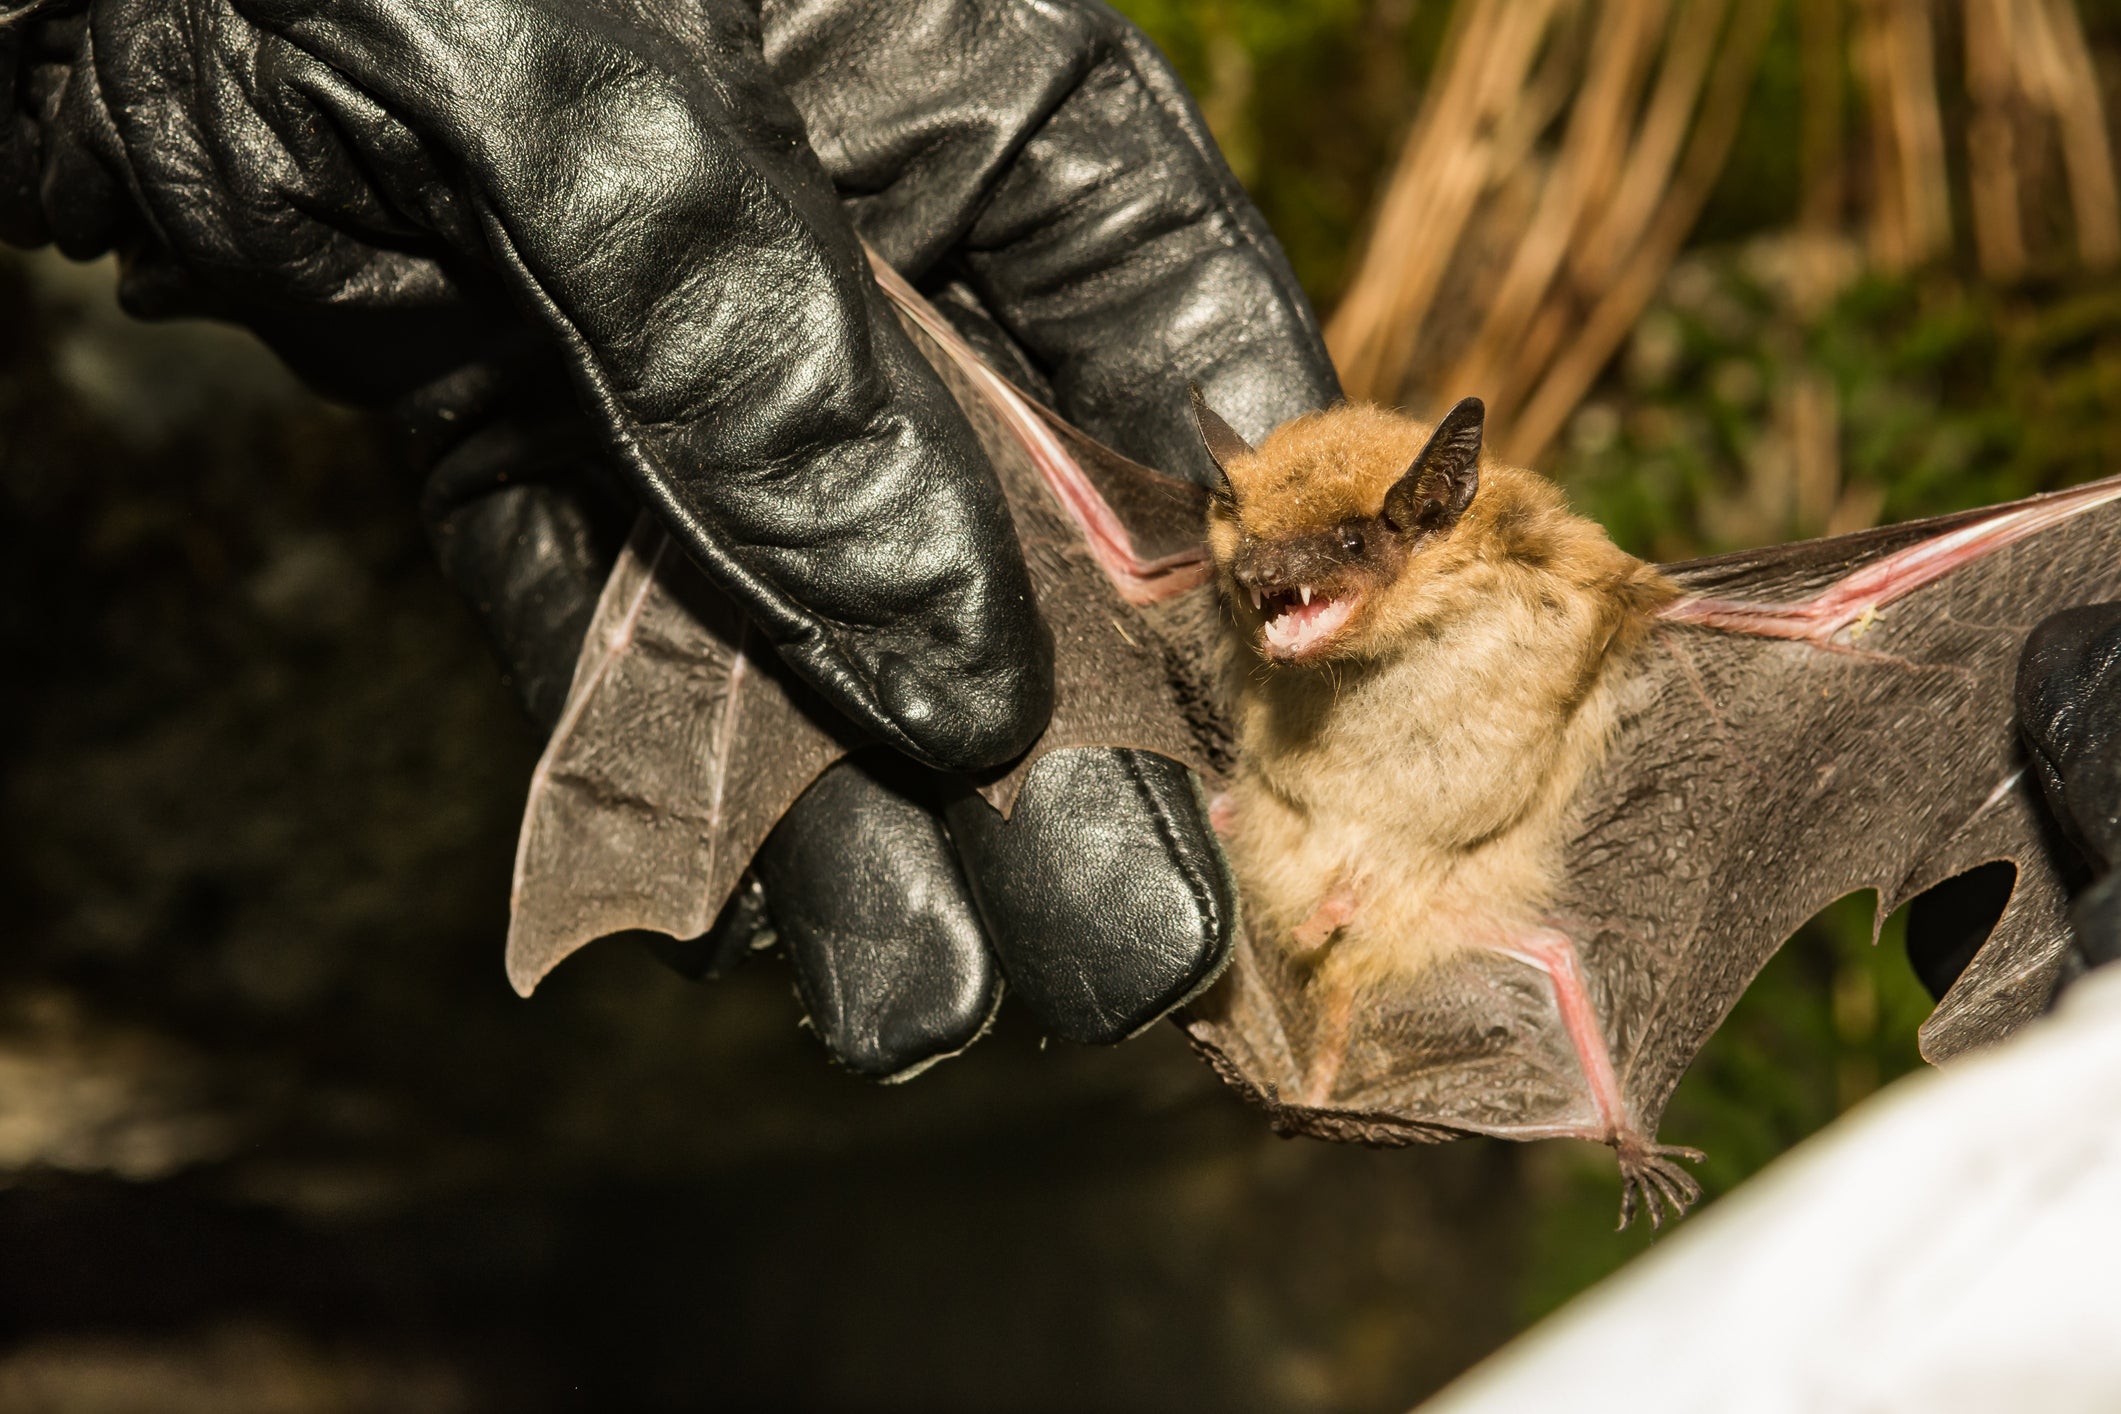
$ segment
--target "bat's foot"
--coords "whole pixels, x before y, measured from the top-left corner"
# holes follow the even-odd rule
[[[1658,1144],[1631,1133],[1625,1133],[1609,1141],[1617,1153],[1622,1183],[1621,1206],[1617,1230],[1625,1230],[1634,1219],[1639,1196],[1652,1227],[1660,1227],[1664,1214],[1659,1202],[1670,1205],[1673,1217],[1683,1217],[1703,1192],[1697,1180],[1675,1161],[1682,1159],[1698,1164],[1704,1157],[1701,1151],[1684,1146]]]
[[[1681,1217],[1701,1195],[1700,1186],[1675,1160],[1702,1161],[1702,1152],[1682,1146],[1662,1145],[1640,1133],[1631,1119],[1604,1034],[1592,1002],[1574,944],[1565,934],[1553,929],[1527,929],[1515,934],[1499,949],[1543,971],[1551,981],[1558,1013],[1581,1065],[1587,1090],[1601,1117],[1601,1129],[1584,1131],[1584,1138],[1602,1139],[1616,1150],[1622,1182],[1622,1200],[1618,1228],[1623,1231],[1633,1219],[1640,1198],[1653,1227],[1660,1226],[1663,1216],[1660,1200]]]

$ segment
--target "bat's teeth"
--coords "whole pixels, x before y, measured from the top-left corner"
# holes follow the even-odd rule
[[[1255,587],[1250,592],[1251,601],[1256,611],[1261,609],[1263,600],[1262,592]]]
[[[1307,607],[1310,603],[1312,598],[1312,589],[1308,586],[1300,586],[1299,591],[1302,604]]]

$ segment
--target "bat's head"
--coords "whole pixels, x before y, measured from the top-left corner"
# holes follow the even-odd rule
[[[1222,475],[1211,503],[1208,540],[1234,613],[1260,656],[1274,663],[1305,664],[1376,656],[1388,650],[1405,633],[1408,590],[1444,567],[1444,551],[1479,490],[1484,407],[1478,398],[1465,398],[1433,427],[1375,406],[1343,405],[1284,424],[1254,450],[1204,403],[1196,388],[1193,403],[1202,436]]]

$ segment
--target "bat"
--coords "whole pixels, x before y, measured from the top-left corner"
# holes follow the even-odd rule
[[[1279,430],[1256,451],[1196,405],[1222,483],[1203,488],[1139,466],[1081,434],[997,375],[889,268],[874,260],[880,293],[959,401],[1001,480],[1056,648],[1054,716],[1039,743],[980,790],[1003,814],[1046,753],[1075,746],[1136,746],[1181,760],[1209,783],[1247,916],[1224,976],[1177,1018],[1208,1063],[1285,1133],[1390,1146],[1480,1134],[1516,1139],[1571,1136],[1612,1145],[1621,1161],[1623,1226],[1639,1205],[1683,1212],[1700,1191],[1656,1129],[1679,1076],[1778,946],[1829,901],[1875,889],[1878,919],[1930,886],[1996,860],[2016,869],[2004,913],[1921,1029],[1932,1061],[1999,1038],[2041,1011],[2066,960],[2066,883],[2015,734],[2011,683],[2025,634],[2054,610],[2121,596],[2121,477],[2008,505],[1850,535],[1658,567],[1625,556],[1538,476],[1482,459],[1480,407],[1464,402],[1434,428],[1375,409],[1339,408]],[[812,779],[860,742],[782,666],[733,606],[645,519],[599,599],[561,721],[535,771],[519,841],[507,962],[520,993],[590,940],[635,929],[691,939],[707,931],[767,832]],[[1290,792],[1339,804],[1303,831],[1268,803]]]

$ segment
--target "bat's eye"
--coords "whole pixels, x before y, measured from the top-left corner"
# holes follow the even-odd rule
[[[1360,531],[1351,527],[1343,527],[1339,533],[1340,546],[1351,554],[1361,554],[1364,542]]]

